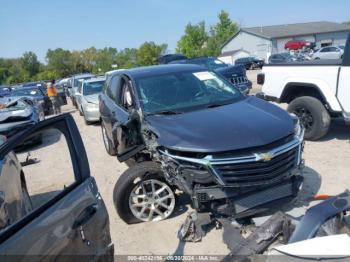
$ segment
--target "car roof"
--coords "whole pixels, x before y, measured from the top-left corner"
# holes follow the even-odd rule
[[[35,89],[33,88],[38,89],[40,89],[40,87],[35,85],[31,86],[22,86],[14,88],[13,89],[13,90],[17,90],[22,89],[20,90],[29,89]]]
[[[105,81],[106,79],[106,77],[102,76],[104,77],[96,77],[85,80],[84,79],[84,83],[89,83],[94,82]]]
[[[93,77],[94,75],[90,73],[83,73],[81,74],[77,74],[72,76],[73,78],[77,78],[88,77],[90,76]]]
[[[177,73],[189,71],[203,71],[203,67],[198,65],[188,64],[167,64],[165,65],[160,65],[143,67],[139,67],[118,72],[115,74],[124,74],[136,79],[150,76],[154,76],[166,74]]]

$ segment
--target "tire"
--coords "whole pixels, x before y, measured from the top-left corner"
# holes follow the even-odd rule
[[[301,122],[305,128],[305,139],[313,141],[321,138],[326,135],[329,129],[330,124],[331,120],[330,116],[324,105],[316,98],[308,96],[302,96],[304,97],[299,97],[293,100],[289,105],[287,110],[290,112],[295,113],[299,118]]]
[[[103,121],[101,121],[101,128],[102,136],[104,144],[106,150],[109,155],[113,156],[117,155],[117,153],[111,141],[108,137],[107,134]]]
[[[85,125],[91,125],[93,123],[87,120],[86,119],[84,115],[84,119]]]
[[[174,212],[175,206],[175,196],[173,191],[165,181],[163,174],[158,164],[150,161],[146,161],[135,165],[123,173],[119,178],[114,188],[113,195],[113,199],[116,210],[121,219],[128,224],[138,223],[148,221],[159,221],[167,218]],[[166,188],[157,194],[151,194],[143,191],[143,189],[150,190],[151,184],[153,183],[155,191],[159,191],[162,187]],[[141,189],[143,198],[131,197],[131,194],[138,195],[140,191],[136,191],[134,190]],[[141,201],[141,202],[136,202],[136,206],[142,203],[143,205],[132,208],[135,198]],[[163,199],[163,206],[157,204],[155,200],[158,195],[158,200]],[[154,208],[164,215],[162,217],[155,211],[150,211]],[[142,219],[136,217],[137,213]],[[162,206],[169,207],[164,209],[165,208]],[[141,213],[143,208],[145,210]]]

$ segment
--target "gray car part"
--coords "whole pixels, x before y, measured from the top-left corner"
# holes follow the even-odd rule
[[[328,220],[332,218],[345,211],[350,210],[350,191],[346,190],[345,192],[338,195],[330,198],[315,206],[307,210],[305,215],[297,226],[290,239],[288,243],[293,243],[304,240],[312,238],[315,236],[321,226]]]

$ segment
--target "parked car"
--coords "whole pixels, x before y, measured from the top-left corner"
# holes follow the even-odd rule
[[[294,63],[264,66],[262,74],[258,76],[258,83],[262,85],[262,93],[257,95],[266,100],[289,104],[288,111],[296,114],[300,119],[306,129],[305,138],[311,140],[318,140],[327,134],[330,126],[331,120],[339,119],[346,123],[350,123],[350,91],[349,87],[350,75],[350,35],[345,48],[343,60],[317,60]]]
[[[68,89],[68,92],[71,99],[72,103],[75,107],[77,107],[75,95],[76,92],[78,87],[79,87],[81,81],[94,77],[94,75],[89,73],[84,73],[86,74],[80,74],[72,76],[69,80],[67,85]]]
[[[324,47],[316,51],[312,56],[313,59],[343,59],[344,49],[334,46],[327,46],[329,47]]]
[[[158,58],[158,63],[161,64],[167,64],[174,61],[189,59],[187,57],[181,54],[166,54],[168,55],[164,55]]]
[[[96,122],[100,120],[100,116],[98,104],[98,96],[102,91],[105,81],[105,77],[101,78],[93,78],[86,80],[82,81],[81,84],[78,88],[76,94],[76,102],[80,113],[84,118],[86,125],[92,122]]]
[[[0,154],[0,248],[0,255],[4,261],[19,260],[32,256],[36,261],[38,257],[45,260],[55,260],[74,261],[78,255],[88,261],[113,261],[114,248],[110,237],[108,213],[95,181],[91,176],[88,161],[81,137],[71,115],[64,114],[40,122],[6,140],[1,137]],[[15,154],[14,149],[22,146],[22,142],[40,134],[42,135],[44,143],[30,152],[19,152]],[[46,157],[51,152],[61,157]],[[51,172],[46,172],[49,165]]]
[[[197,58],[182,60],[178,60],[170,62],[169,64],[193,64],[202,66],[208,70],[211,70],[222,75],[239,89],[243,94],[248,94],[252,87],[252,83],[248,79],[246,76],[246,69],[242,66],[234,66],[226,64],[220,60],[212,57],[200,57],[202,58]]]
[[[269,57],[268,62],[269,64],[273,64],[286,63],[297,61],[297,58],[289,53],[285,52],[287,53],[283,53],[273,54]]]
[[[9,95],[11,91],[11,87],[9,86],[0,86],[0,97],[4,97]]]
[[[315,47],[315,43],[307,41],[301,40],[290,40],[292,41],[288,41],[285,45],[285,49],[288,50],[298,50],[302,49],[309,48],[311,49]]]
[[[219,74],[196,65],[164,65],[150,67],[130,69],[114,75],[99,98],[102,135],[107,154],[116,155],[120,162],[126,161],[130,168],[120,176],[115,186],[113,198],[119,216],[127,223],[134,223],[142,221],[157,221],[167,218],[173,213],[175,205],[174,188],[178,188],[191,196],[193,207],[200,212],[210,212],[215,216],[227,216],[233,218],[251,216],[278,200],[290,198],[296,195],[302,179],[300,173],[303,167],[302,155],[303,131],[297,119],[279,107],[256,98],[243,95],[238,89]]]
[[[14,97],[27,97],[32,99],[38,102],[38,103],[43,109],[45,115],[50,115],[52,112],[52,103],[48,96],[44,92],[41,87],[33,86],[28,86],[30,87],[25,87],[13,88],[10,93],[9,96]]]
[[[235,61],[235,65],[239,65],[243,66],[246,70],[259,68],[261,69],[263,67],[264,63],[264,61],[256,58],[254,57],[243,57],[245,58],[240,58],[236,60]]]
[[[20,132],[41,121],[45,118],[43,110],[41,106],[37,104],[37,102],[31,99],[25,97],[21,98],[13,98],[7,97],[5,98],[0,98],[0,135],[4,136],[7,138],[9,138]],[[25,142],[26,145],[36,144],[41,143],[42,139],[41,135],[37,135],[30,140]]]

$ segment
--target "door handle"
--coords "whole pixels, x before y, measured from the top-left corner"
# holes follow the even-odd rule
[[[88,222],[93,216],[97,211],[98,209],[98,205],[96,204],[92,204],[82,211],[78,217],[73,224],[72,229],[76,229],[82,226]]]

